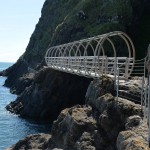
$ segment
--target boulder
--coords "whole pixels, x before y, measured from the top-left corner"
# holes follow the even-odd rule
[[[75,149],[76,145],[78,148],[78,144],[75,143],[79,140],[79,138],[82,136],[83,132],[92,132],[97,128],[95,119],[93,118],[92,113],[92,109],[91,107],[87,107],[78,105],[74,107],[71,107],[73,108],[63,110],[58,117],[58,119],[57,120],[53,122],[52,131],[52,140],[54,144],[55,148],[56,147],[62,148],[67,150],[71,150]],[[87,139],[90,136],[86,136]],[[90,146],[91,148],[91,145]]]
[[[117,146],[118,150],[143,150],[141,149],[145,150],[149,150],[150,148],[148,148],[148,140],[147,142],[148,136],[148,128],[146,122],[140,122],[140,123],[138,126],[136,122],[136,125],[133,127],[132,125],[132,129],[130,126],[130,130],[123,131],[119,133],[117,140]],[[139,117],[135,116],[134,115],[132,119],[130,118],[131,119],[130,122],[132,120],[133,122],[133,118],[137,121],[138,119],[139,121]]]
[[[102,96],[107,93],[115,94],[114,93],[114,80],[111,78],[107,76],[101,76],[99,79],[91,81],[90,85],[89,85],[85,96],[86,98],[86,103],[94,107],[95,107],[95,103],[97,102],[95,102],[98,97]]]
[[[44,150],[48,149],[49,145],[51,142],[51,135],[49,134],[36,134],[28,136],[27,137],[17,142],[16,144],[11,147],[5,150],[22,150],[33,149],[37,149]]]

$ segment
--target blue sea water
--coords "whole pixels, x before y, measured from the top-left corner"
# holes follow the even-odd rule
[[[10,93],[8,88],[4,87],[3,85],[6,79],[5,77],[0,77],[0,150],[4,150],[5,148],[9,147],[14,144],[19,140],[25,137],[30,134],[41,133],[45,133],[50,132],[50,125],[49,123],[37,122],[20,118],[17,116],[12,114],[7,111],[6,112],[5,106],[10,103],[10,102],[15,100],[17,96]],[[12,65],[12,63],[0,63],[0,71],[5,69]]]

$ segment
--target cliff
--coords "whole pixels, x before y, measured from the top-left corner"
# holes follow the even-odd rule
[[[8,78],[5,85],[14,89],[16,85],[19,78],[24,74],[30,72],[30,70],[39,70],[41,61],[44,66],[44,56],[47,49],[50,46],[56,45],[97,35],[108,32],[116,30],[120,30],[126,32],[133,40],[137,50],[136,52],[138,57],[143,57],[149,43],[150,35],[150,31],[149,27],[150,23],[150,14],[149,10],[150,6],[150,0],[141,0],[137,1],[133,0],[129,0],[125,2],[124,0],[103,1],[93,0],[54,0],[46,0],[43,6],[41,13],[41,17],[38,22],[32,35],[29,43],[24,54],[20,57],[16,64],[7,70],[4,74],[8,76]]]
[[[15,101],[10,103],[6,108],[11,112],[19,115],[22,117],[35,119],[48,120],[52,122],[59,114],[61,110],[67,108],[65,107],[70,107],[76,104],[84,104],[85,102],[85,94],[88,86],[91,80],[91,79],[86,78],[66,73],[53,70],[48,68],[43,68],[45,69],[42,69],[34,75],[30,73],[23,77],[17,82],[19,82],[17,88],[16,88],[18,93],[21,93]]]

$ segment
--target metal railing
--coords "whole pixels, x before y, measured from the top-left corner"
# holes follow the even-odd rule
[[[100,56],[102,57],[94,56],[81,56],[79,57],[45,57],[47,64],[49,67],[54,69],[59,70],[66,72],[83,76],[95,78],[95,77],[99,77],[104,74],[114,75],[115,77],[116,71],[116,67],[117,65],[120,71],[118,75],[126,78],[128,78],[129,74],[129,72],[132,68],[134,59],[133,58],[121,57],[112,57]]]
[[[145,69],[146,65],[146,63],[147,59],[146,61],[147,57],[146,57],[140,60],[135,60],[134,65],[134,67],[132,71],[131,76],[144,76],[145,78],[146,74],[146,67]]]
[[[128,35],[120,31],[115,31],[113,32],[112,32],[81,40],[52,47],[49,48],[46,53],[45,58],[46,64],[51,68],[62,71],[74,74],[92,78],[100,77],[101,75],[106,74],[116,76],[116,66],[118,66],[120,70],[120,76],[127,78],[129,77],[132,72],[133,66],[134,68],[135,52],[134,45]],[[116,39],[117,37],[117,42],[120,41],[124,46],[124,57],[118,55],[117,50],[121,47],[117,47],[120,46],[116,43]]]

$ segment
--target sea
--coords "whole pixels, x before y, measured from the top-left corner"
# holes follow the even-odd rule
[[[42,133],[49,133],[51,128],[51,126],[49,122],[36,122],[34,121],[21,118],[16,115],[12,114],[5,109],[6,105],[15,100],[17,96],[13,94],[11,94],[9,88],[3,86],[5,82],[6,78],[7,77],[0,77],[0,150],[3,150],[9,147],[14,144],[18,141],[31,134]],[[0,62],[0,71],[1,71],[13,65],[13,63],[6,63]]]

